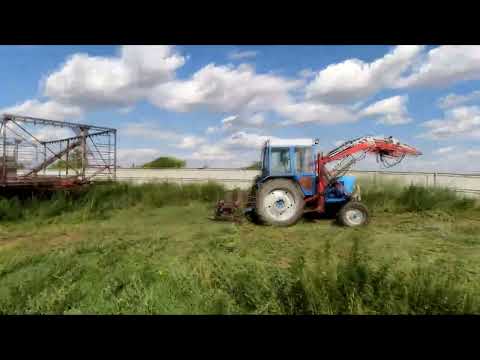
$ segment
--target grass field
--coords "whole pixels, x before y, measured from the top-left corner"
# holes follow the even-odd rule
[[[365,228],[353,229],[338,227],[330,219],[305,220],[290,228],[274,228],[245,222],[241,225],[209,220],[213,203],[224,191],[214,184],[182,187],[161,184],[137,186],[119,185],[98,186],[84,194],[73,196],[59,195],[49,200],[27,199],[0,199],[0,314],[46,313],[51,314],[443,314],[480,313],[480,209],[473,200],[461,199],[448,190],[429,190],[419,187],[402,188],[391,184],[364,187],[363,196],[372,213],[371,223]]]

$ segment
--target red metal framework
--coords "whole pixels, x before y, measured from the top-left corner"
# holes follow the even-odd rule
[[[116,179],[116,129],[95,126],[63,121],[59,121],[7,114],[3,114],[0,119],[0,187],[17,188],[44,188],[53,189],[74,187],[88,183],[94,178],[99,179]]]
[[[315,195],[306,199],[306,203],[313,203],[313,211],[323,212],[325,209],[325,192],[328,186],[333,183],[350,169],[353,164],[362,159],[368,154],[375,154],[380,162],[389,167],[399,163],[406,156],[416,156],[421,155],[421,152],[411,146],[401,143],[392,137],[386,138],[366,137],[362,137],[344,143],[324,156],[322,154],[318,154],[315,166],[317,177],[317,191]],[[331,170],[328,170],[326,165],[336,161],[340,162]]]

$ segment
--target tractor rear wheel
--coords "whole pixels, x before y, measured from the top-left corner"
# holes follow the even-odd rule
[[[303,193],[297,184],[288,179],[273,179],[261,185],[256,197],[256,210],[259,218],[262,223],[278,226],[289,226],[294,224],[300,219],[303,214],[305,205]]]
[[[338,214],[337,221],[342,225],[349,227],[355,227],[365,225],[369,222],[369,215],[367,207],[363,204],[359,202],[355,201],[350,201],[341,208]]]

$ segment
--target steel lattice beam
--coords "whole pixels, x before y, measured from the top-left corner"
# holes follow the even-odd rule
[[[21,122],[46,125],[62,127],[68,127],[77,129],[82,128],[92,130],[106,130],[115,131],[115,129],[106,127],[102,127],[70,122],[64,121],[53,120],[22,116],[15,115],[9,114],[3,114],[3,118],[7,120],[13,120]]]

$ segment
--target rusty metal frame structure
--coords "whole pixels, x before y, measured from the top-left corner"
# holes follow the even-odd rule
[[[86,184],[94,180],[108,179],[116,181],[117,157],[117,129],[84,124],[8,114],[2,114],[0,120],[0,187],[30,187],[63,188]],[[45,139],[39,138],[31,129],[53,127],[72,130],[75,136]],[[58,173],[52,174],[51,166],[59,160],[63,161],[64,170],[59,165]],[[72,152],[77,155],[77,166],[72,166]],[[30,164],[25,166],[21,161],[25,161]],[[54,135],[53,130],[49,133]]]

